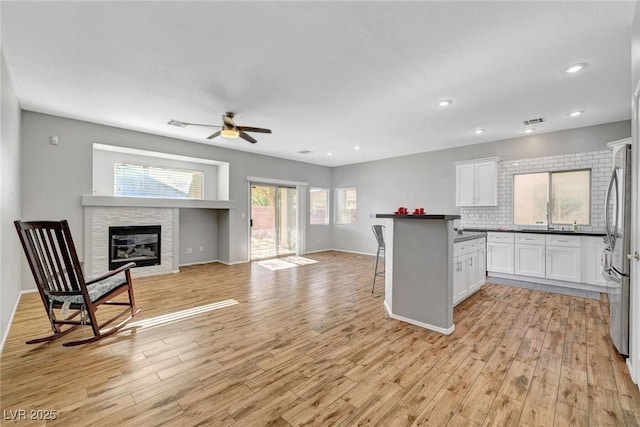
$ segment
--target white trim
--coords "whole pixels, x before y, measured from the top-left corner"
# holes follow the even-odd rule
[[[455,328],[455,323],[449,328],[444,328],[411,319],[401,316],[396,315],[391,312],[385,301],[384,305],[388,313],[390,318],[401,321],[421,327],[430,330],[444,334],[449,335],[454,332]]]
[[[235,208],[233,201],[227,200],[207,200],[185,199],[171,199],[159,198],[137,197],[97,196],[90,195],[83,195],[81,199],[82,206],[87,207],[142,207],[165,208],[187,208],[210,209],[231,209]]]
[[[22,296],[24,294],[37,292],[37,288],[26,290],[21,290],[15,303],[7,325],[7,327],[0,343],[0,353],[2,352],[11,328],[13,321],[15,315]]]
[[[179,267],[184,267],[197,265],[201,265],[214,263],[218,263],[227,264],[222,261],[218,260],[210,260],[208,261],[200,261],[188,263],[180,264]]]
[[[640,251],[640,228],[639,224],[640,218],[640,137],[640,81],[638,81],[632,96],[632,164],[631,225],[631,239],[630,252]],[[629,357],[627,361],[627,365],[631,379],[640,389],[640,262],[631,260],[630,282]]]
[[[248,176],[246,180],[255,184],[259,184],[263,183],[266,184],[270,184],[294,186],[306,186],[309,184],[305,182],[292,181],[277,179]]]
[[[213,160],[209,159],[193,157],[181,155],[159,152],[138,149],[126,147],[109,145],[100,143],[93,143],[93,149],[101,151],[115,152],[129,154],[173,160],[212,165],[218,165],[229,164],[226,162]]]
[[[328,250],[340,252],[357,254],[361,255],[376,256],[376,254],[374,253],[368,253],[342,249],[330,248],[331,249],[326,249],[328,252]]]
[[[490,157],[486,158],[474,159],[453,162],[455,166],[456,165],[461,165],[473,163],[486,162],[491,162],[489,161],[496,162],[496,163],[501,161],[501,157]]]

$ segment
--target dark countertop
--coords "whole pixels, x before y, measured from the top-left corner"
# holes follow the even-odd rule
[[[466,230],[462,232],[464,233],[456,233],[454,236],[454,243],[459,242],[476,239],[479,238],[486,237],[486,232],[466,231]]]
[[[376,218],[404,219],[416,219],[439,220],[450,220],[461,219],[461,216],[457,214],[426,214],[422,215],[406,214],[401,215],[391,214],[376,214]]]
[[[520,233],[543,234],[572,235],[583,236],[591,236],[602,237],[606,234],[602,232],[575,232],[568,230],[554,230],[532,229],[487,229],[465,228],[463,232],[497,232]]]

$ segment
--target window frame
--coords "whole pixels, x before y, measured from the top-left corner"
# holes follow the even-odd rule
[[[331,210],[330,195],[330,189],[325,187],[310,187],[309,192],[309,225],[314,226],[323,226],[330,225]],[[325,209],[324,222],[320,223],[312,222],[312,220],[314,213],[314,209],[312,205],[313,200],[311,195],[314,191],[316,192],[320,191],[324,192],[326,205]]]
[[[549,171],[514,173],[512,177],[512,186],[513,190],[512,195],[512,221],[514,225],[535,226],[558,226],[573,225],[573,223],[566,223],[554,222],[552,214],[553,208],[553,199],[554,195],[553,190],[553,175],[556,174],[587,171],[589,173],[588,178],[588,183],[589,189],[588,191],[589,197],[587,205],[588,211],[588,223],[579,223],[576,225],[585,226],[591,226],[592,222],[593,182],[593,173],[592,168],[579,168],[577,169],[573,169]],[[523,175],[546,174],[548,175],[547,192],[546,221],[542,224],[528,224],[516,223],[515,217],[516,211],[515,201],[516,197],[516,192],[515,177]]]
[[[180,200],[205,200],[205,170],[184,168],[172,166],[166,166],[159,164],[137,163],[117,160],[113,160],[113,193],[115,197],[130,197],[153,198],[160,198]],[[160,195],[154,194],[139,194],[131,195],[119,194],[117,174],[118,166],[129,166],[142,168],[144,170],[151,168],[170,172],[185,173],[191,173],[193,178],[194,174],[200,174],[200,192],[199,197],[173,197],[164,194]]]
[[[352,225],[352,226],[357,224],[357,186],[348,186],[346,187],[339,187],[335,188],[334,193],[334,225]],[[355,206],[353,209],[352,222],[339,222],[340,215],[339,209],[339,191],[346,191],[349,190],[355,190]]]

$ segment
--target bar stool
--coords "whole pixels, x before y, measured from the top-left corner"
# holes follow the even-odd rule
[[[385,245],[383,233],[384,225],[373,225],[372,229],[377,241],[378,245],[377,250],[375,267],[373,281],[372,289],[372,293],[374,292],[376,277],[384,274],[384,270],[379,272],[378,270],[379,258],[382,251],[384,258]]]

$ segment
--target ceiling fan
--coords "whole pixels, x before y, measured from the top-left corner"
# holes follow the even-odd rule
[[[220,127],[220,130],[207,137],[207,139],[212,139],[220,136],[231,139],[237,138],[239,137],[251,143],[255,143],[258,141],[246,133],[248,132],[263,133],[273,133],[270,129],[236,125],[233,120],[235,113],[231,112],[226,112],[222,117],[223,121],[223,125],[203,124],[184,122],[172,119],[166,124],[168,124],[180,127],[193,126],[197,126]]]

